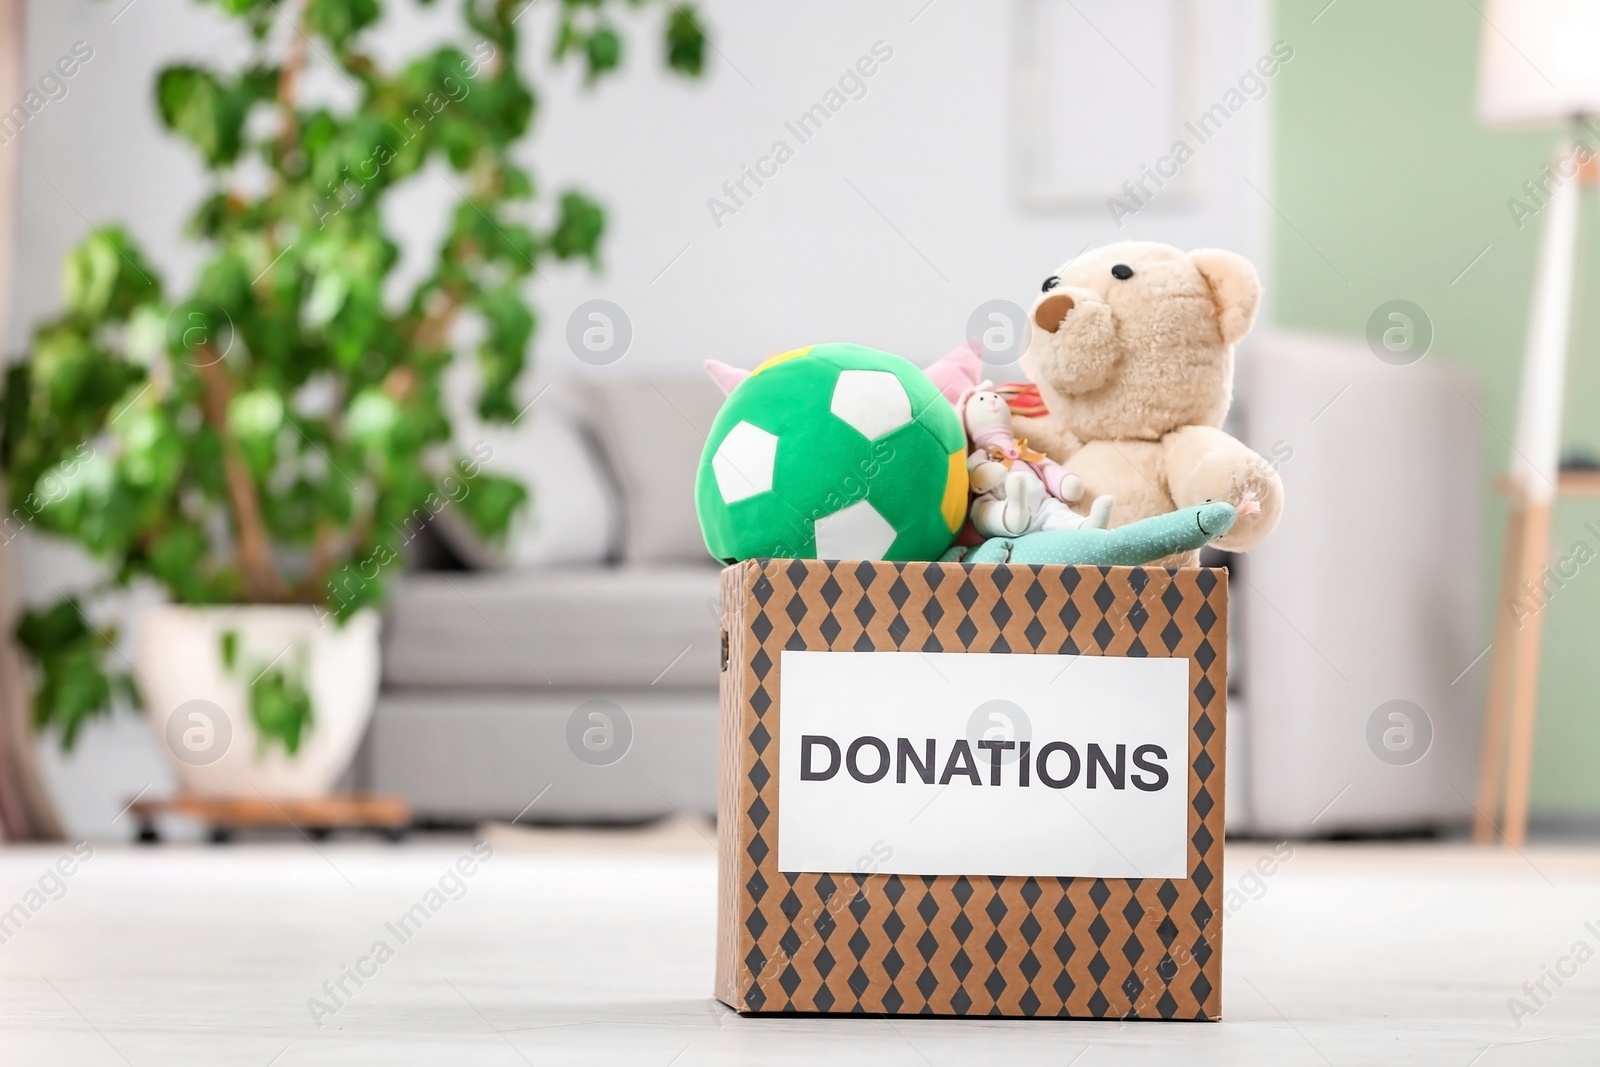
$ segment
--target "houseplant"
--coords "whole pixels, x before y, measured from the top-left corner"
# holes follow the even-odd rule
[[[3,454],[10,503],[6,537],[27,526],[74,540],[106,564],[106,587],[23,614],[16,635],[37,669],[34,723],[71,747],[87,719],[141,694],[187,788],[218,793],[268,785],[295,793],[325,790],[346,763],[376,694],[376,625],[372,612],[417,526],[447,504],[486,538],[502,534],[527,493],[519,483],[484,472],[485,448],[456,442],[442,396],[441,375],[473,335],[483,419],[509,421],[520,413],[515,391],[537,322],[524,288],[541,260],[596,260],[604,214],[578,190],[544,197],[514,151],[534,118],[537,96],[518,66],[526,36],[549,31],[553,61],[578,61],[592,83],[620,66],[624,41],[613,15],[657,0],[558,0],[528,16],[528,0],[462,0],[466,44],[436,46],[388,70],[364,47],[364,32],[381,18],[380,0],[204,0],[237,20],[253,41],[254,60],[237,72],[184,63],[161,70],[154,91],[162,123],[197,152],[213,182],[190,222],[208,255],[190,292],[170,294],[132,238],[119,226],[96,227],[63,264],[64,313],[36,329],[30,353],[5,376]],[[400,253],[379,211],[386,194],[436,160],[459,197],[432,269],[398,301],[388,283]],[[118,656],[111,630],[93,622],[97,594],[146,579],[164,589],[173,605],[145,617],[137,669]],[[660,2],[666,66],[686,76],[700,73],[705,38],[692,7]],[[301,89],[309,65],[333,69],[351,89],[348,109],[307,101]]]

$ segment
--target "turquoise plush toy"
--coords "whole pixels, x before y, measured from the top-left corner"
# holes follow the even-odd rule
[[[1100,566],[1138,566],[1176,554],[1195,551],[1228,532],[1241,514],[1253,513],[1256,501],[1248,500],[1238,508],[1226,502],[1210,502],[1133,522],[1113,529],[1081,528],[1049,530],[1012,537],[994,537],[972,548],[953,548],[943,556],[943,562],[1079,565]]]

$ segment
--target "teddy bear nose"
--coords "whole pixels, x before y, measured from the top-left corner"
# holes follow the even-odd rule
[[[1133,276],[1134,272],[1132,268],[1126,264],[1116,264],[1111,268],[1111,272],[1114,277],[1119,280],[1125,280]]]
[[[1066,292],[1056,291],[1047,296],[1037,304],[1034,310],[1034,322],[1042,329],[1053,334],[1060,329],[1066,316],[1075,306],[1075,300]]]

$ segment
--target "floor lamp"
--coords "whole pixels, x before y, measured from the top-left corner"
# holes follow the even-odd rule
[[[1542,627],[1541,613],[1526,593],[1545,585],[1552,506],[1561,495],[1600,495],[1600,475],[1561,472],[1559,458],[1580,189],[1600,185],[1600,130],[1585,118],[1600,112],[1600,6],[1586,0],[1491,0],[1484,11],[1478,104],[1481,118],[1490,126],[1523,127],[1571,121],[1574,137],[1556,150],[1548,170],[1524,189],[1530,209],[1540,212],[1541,236],[1526,340],[1510,471],[1504,483],[1509,499],[1508,524],[1495,622],[1474,836],[1480,844],[1493,841],[1497,826],[1506,844],[1518,848],[1526,839]]]

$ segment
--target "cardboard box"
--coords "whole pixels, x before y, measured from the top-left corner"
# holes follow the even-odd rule
[[[724,633],[716,996],[737,1011],[1211,1019],[1220,1018],[1227,586],[1225,570],[754,560],[728,567],[722,577]]]

